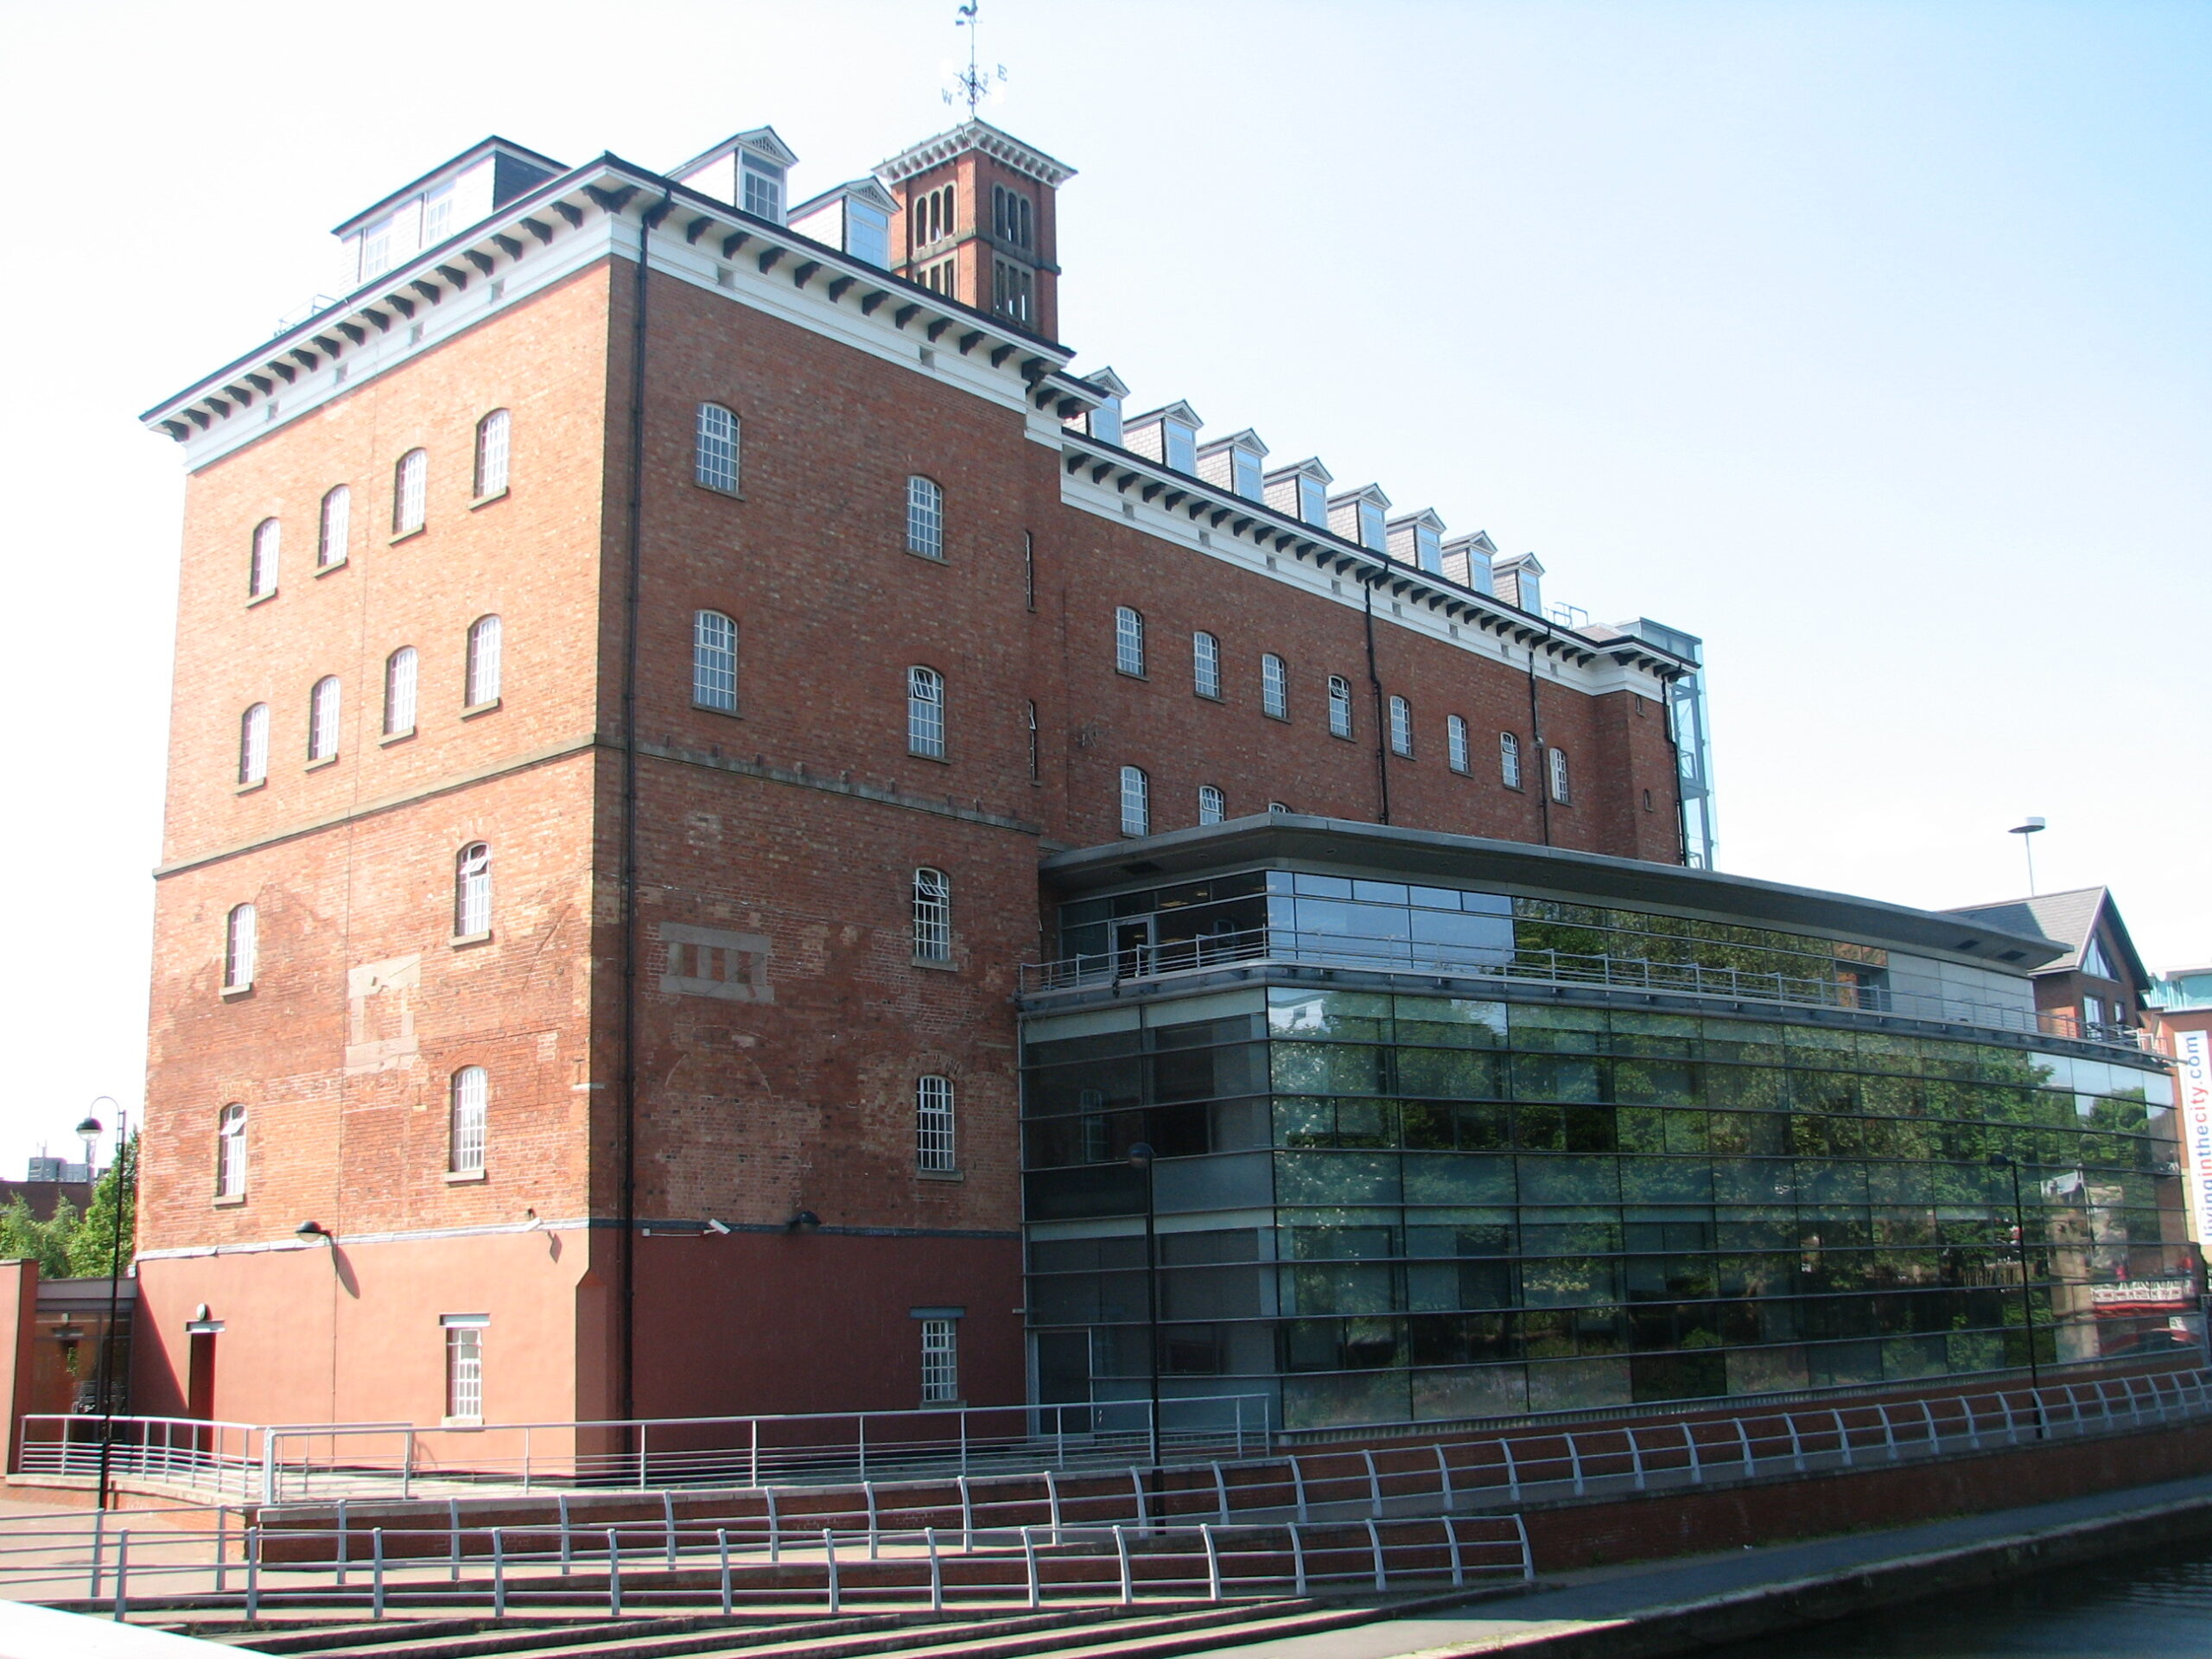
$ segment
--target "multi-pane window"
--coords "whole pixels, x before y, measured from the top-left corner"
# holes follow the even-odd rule
[[[1212,633],[1200,631],[1192,635],[1194,691],[1200,696],[1218,700],[1222,695],[1219,641]]]
[[[916,1095],[916,1132],[917,1166],[923,1171],[947,1173],[956,1170],[954,1088],[950,1079],[941,1076],[925,1076],[918,1079]]]
[[[486,1168],[486,1129],[488,1111],[488,1076],[483,1066],[466,1066],[452,1074],[450,1090],[449,1171],[456,1174],[481,1173]]]
[[[244,1197],[246,1188],[246,1108],[240,1103],[225,1105],[219,1115],[215,1180],[216,1197],[228,1198]]]
[[[223,989],[241,989],[254,983],[257,964],[257,914],[253,904],[242,904],[229,910],[226,922]]]
[[[1026,195],[995,184],[992,187],[994,235],[1016,247],[1026,249],[1033,245],[1033,202]]]
[[[930,479],[915,474],[907,480],[906,548],[909,552],[933,559],[944,558],[944,505],[942,487]]]
[[[423,200],[422,247],[429,249],[445,240],[451,232],[454,186],[450,181],[425,193]]]
[[[1328,721],[1330,733],[1336,737],[1349,739],[1353,736],[1353,710],[1351,689],[1348,680],[1339,675],[1328,677]]]
[[[492,925],[492,879],[488,843],[473,842],[461,848],[456,856],[454,929],[455,937],[464,938],[489,933]]]
[[[931,668],[918,665],[908,670],[907,712],[907,734],[910,754],[942,760],[945,755],[944,687],[942,675]]]
[[[266,779],[269,750],[270,709],[266,703],[257,703],[245,709],[241,718],[238,777],[240,786],[260,784]]]
[[[703,403],[698,406],[695,448],[695,480],[702,486],[728,493],[737,493],[740,483],[740,424],[734,412],[717,404]]]
[[[1027,748],[1028,779],[1033,783],[1041,781],[1039,714],[1034,700],[1025,702]]]
[[[1149,781],[1147,773],[1141,768],[1131,766],[1122,767],[1120,774],[1120,811],[1122,834],[1132,836],[1144,836],[1150,833],[1149,811]]]
[[[1143,620],[1140,613],[1129,607],[1119,607],[1116,614],[1116,664],[1118,673],[1141,677],[1145,673],[1145,641]]]
[[[276,518],[269,518],[257,524],[252,535],[249,574],[249,597],[257,598],[276,591],[277,584],[282,526]]]
[[[925,867],[915,869],[912,884],[912,945],[914,957],[921,962],[950,962],[952,958],[952,937],[949,876],[941,870]]]
[[[496,614],[484,616],[471,625],[467,636],[464,696],[467,708],[477,708],[496,702],[500,696],[502,634],[501,619]]]
[[[427,496],[427,452],[419,448],[404,454],[396,466],[393,502],[393,528],[395,535],[403,535],[422,528],[425,521]]]
[[[1200,785],[1198,791],[1198,821],[1200,825],[1217,824],[1225,818],[1224,796],[1217,785]]]
[[[1001,259],[993,259],[993,309],[995,314],[1026,326],[1033,321],[1034,277],[1029,268]]]
[[[1471,766],[1468,724],[1461,715],[1447,715],[1446,728],[1447,743],[1447,764],[1453,772],[1463,773],[1469,772]]]
[[[496,410],[485,416],[477,425],[474,494],[480,499],[499,494],[508,488],[511,442],[511,417],[508,410]]]
[[[449,1421],[480,1422],[483,1412],[483,1338],[488,1321],[480,1316],[447,1316],[442,1320],[445,1343],[446,1367],[445,1417]]]
[[[1329,524],[1326,488],[1321,480],[1308,474],[1300,474],[1298,478],[1299,517],[1306,524],[1326,530]]]
[[[783,217],[784,171],[748,154],[742,156],[741,167],[744,212],[781,224]]]
[[[327,569],[346,563],[350,531],[350,488],[341,484],[327,492],[321,503],[317,556],[318,569]]]
[[[1287,719],[1287,677],[1286,665],[1282,658],[1271,653],[1262,655],[1262,712],[1268,716],[1278,719]]]
[[[1389,700],[1389,744],[1392,751],[1399,755],[1409,758],[1413,755],[1413,733],[1412,718],[1408,700],[1402,696],[1393,696]]]
[[[1501,778],[1506,786],[1516,789],[1522,787],[1521,747],[1517,736],[1510,732],[1501,732],[1499,739]]]
[[[1546,751],[1550,796],[1554,802],[1567,804],[1570,802],[1569,771],[1567,752],[1553,747]]]
[[[340,683],[337,677],[324,677],[315,683],[310,690],[308,758],[310,763],[334,759],[339,752],[340,732]]]
[[[737,709],[737,628],[734,620],[722,613],[703,609],[695,614],[692,699],[697,706],[734,714]]]
[[[383,735],[398,736],[412,731],[416,726],[418,681],[418,659],[416,649],[404,645],[389,655],[385,664],[383,724]]]
[[[925,1403],[956,1402],[960,1397],[957,1352],[957,1319],[947,1318],[926,1318],[918,1321],[921,1331],[922,1401]]]
[[[912,244],[918,249],[954,234],[957,199],[956,185],[949,183],[925,193],[914,202],[909,215]]]

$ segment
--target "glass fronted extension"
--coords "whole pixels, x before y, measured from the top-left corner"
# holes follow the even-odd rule
[[[1268,1394],[1284,1427],[1465,1418],[1941,1377],[2024,1365],[2031,1344],[2046,1365],[2173,1354],[2191,1332],[2113,1287],[2194,1280],[2197,1260],[2183,1218],[2169,1076],[2146,1055],[1884,1015],[1874,1007],[1888,953],[1864,942],[1513,894],[1274,868],[1071,901],[1061,912],[1067,956],[1158,947],[1166,913],[1229,925],[1176,931],[1190,940],[1249,931],[1268,903],[1291,903],[1299,931],[1335,930],[1351,947],[1337,969],[1285,960],[1127,963],[1108,988],[1084,978],[1030,996],[1023,1026],[1025,1203],[1036,1395],[1047,1402],[1140,1396],[1149,1385],[1143,1178],[1125,1156],[1139,1141],[1154,1147],[1161,1386],[1167,1394]],[[1605,931],[1610,951],[1671,941],[1674,958],[1840,988],[1828,1007],[1757,1006],[1757,994],[1634,998],[1607,986],[1385,964],[1368,947],[1428,940],[1501,965],[1550,948],[1562,929]]]

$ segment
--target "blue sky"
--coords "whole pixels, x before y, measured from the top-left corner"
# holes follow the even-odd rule
[[[1274,446],[1544,560],[1548,596],[1611,620],[1643,613],[1707,637],[1713,683],[1722,868],[1932,906],[2011,897],[2025,885],[2012,822],[2042,813],[2041,886],[2112,885],[2154,968],[2212,960],[2207,742],[2212,277],[2212,5],[2074,4],[1120,3],[984,0],[983,59],[1010,72],[993,119],[1080,170],[1062,195],[1063,335],[1151,403],[1186,397],[1221,431],[1252,424]],[[19,626],[0,665],[22,788],[0,835],[19,885],[0,987],[13,1066],[0,1106],[0,1168],[67,1132],[94,1095],[138,1102],[181,481],[171,446],[136,429],[136,412],[245,349],[330,280],[329,225],[491,130],[574,162],[606,149],[666,167],[734,130],[769,122],[801,154],[800,192],[836,182],[953,120],[938,92],[965,48],[950,3],[674,4],[380,17],[295,6],[9,3],[0,126],[18,163],[10,257],[0,264],[13,391],[0,410]]]

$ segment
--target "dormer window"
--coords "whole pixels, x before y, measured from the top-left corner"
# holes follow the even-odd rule
[[[1089,434],[1100,441],[1118,445],[1124,444],[1123,401],[1129,389],[1109,366],[1085,374],[1083,378],[1105,395],[1103,403],[1083,416],[1075,417],[1086,421]]]
[[[1168,468],[1194,476],[1199,475],[1196,437],[1204,420],[1188,404],[1179,402],[1135,418],[1127,423],[1125,442],[1130,448],[1164,463]]]
[[[1386,523],[1382,507],[1370,501],[1362,501],[1359,505],[1358,529],[1360,543],[1374,551],[1388,553]]]
[[[848,199],[845,207],[846,221],[846,250],[855,257],[878,267],[888,269],[889,262],[889,215],[870,204]]]
[[[1388,527],[1388,547],[1390,556],[1439,577],[1445,574],[1441,541],[1443,521],[1433,510],[1427,509],[1389,521]]]
[[[1174,421],[1162,422],[1166,464],[1173,470],[1195,474],[1197,468],[1195,440],[1196,429]]]
[[[454,201],[454,187],[449,181],[426,193],[423,200],[423,245],[426,249],[442,242],[451,234]]]
[[[742,198],[740,205],[744,212],[779,224],[783,219],[785,169],[749,150],[741,152],[741,168]]]
[[[1328,521],[1327,500],[1325,483],[1312,475],[1301,474],[1298,480],[1298,516],[1304,521],[1319,528],[1325,528]]]
[[[1445,575],[1478,593],[1495,596],[1497,592],[1492,563],[1497,550],[1485,533],[1480,532],[1455,538],[1443,548]]]
[[[1387,514],[1391,502],[1378,486],[1371,485],[1329,499],[1329,527],[1336,535],[1386,557],[1390,553]]]
[[[1247,429],[1205,445],[1198,456],[1198,474],[1210,482],[1225,487],[1242,499],[1263,503],[1268,499],[1263,467],[1268,448],[1253,431]]]
[[[1318,459],[1309,458],[1291,467],[1280,468],[1264,474],[1262,500],[1275,511],[1324,531],[1329,527],[1327,487],[1332,477]]]
[[[365,283],[382,273],[391,266],[393,219],[388,216],[367,226],[362,234],[359,277]]]

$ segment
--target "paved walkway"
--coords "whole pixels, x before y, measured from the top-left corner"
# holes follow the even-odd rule
[[[1917,1562],[1937,1567],[1944,1557],[2034,1544],[2063,1529],[2155,1516],[2161,1510],[2212,1509],[2212,1476],[1891,1529],[1664,1563],[1547,1576],[1544,1588],[1512,1600],[1488,1603],[1484,1614],[1427,1614],[1317,1635],[1208,1650],[1241,1659],[1398,1659],[1398,1656],[1496,1653],[1653,1654],[1684,1650],[1704,1643],[1662,1635],[1658,1624],[1707,1624],[1714,1643],[1818,1616],[1856,1610],[1846,1605],[1789,1612],[1778,1605],[1784,1599],[1818,1604],[1824,1588],[1860,1590],[1867,1575]],[[1775,1602],[1762,1618],[1755,1610],[1761,1600]],[[1739,1629],[1734,1622],[1747,1614],[1753,1626]]]

